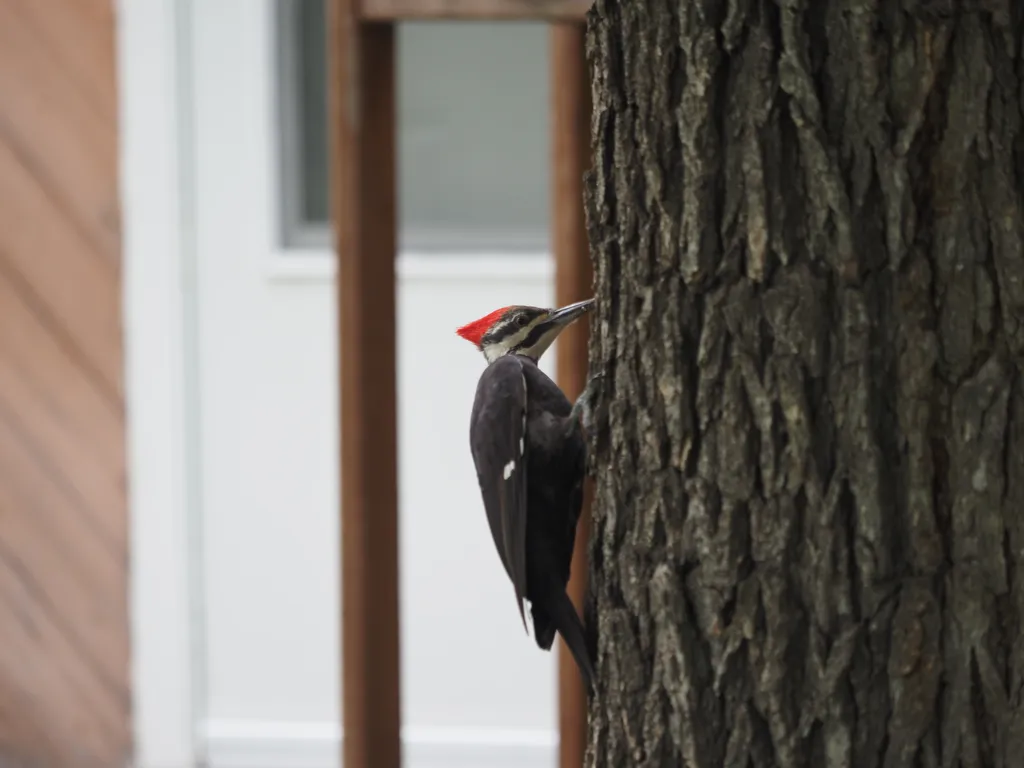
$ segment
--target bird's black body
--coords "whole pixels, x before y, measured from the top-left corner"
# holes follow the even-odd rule
[[[528,357],[508,353],[487,366],[479,381],[471,417],[470,438],[472,453],[494,542],[514,588],[525,627],[522,598],[530,600],[536,644],[544,650],[550,650],[556,629],[563,636],[588,686],[594,675],[581,622],[566,591],[582,500],[587,448],[579,420],[561,389]]]

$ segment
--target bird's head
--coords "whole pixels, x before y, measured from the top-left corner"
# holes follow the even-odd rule
[[[513,306],[503,307],[457,329],[458,335],[476,345],[489,363],[506,354],[519,354],[539,361],[541,356],[564,329],[593,307],[595,299],[588,299],[557,309],[550,309],[528,306]]]

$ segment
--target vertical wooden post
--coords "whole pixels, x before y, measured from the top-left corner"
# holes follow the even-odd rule
[[[340,377],[341,483],[343,762],[344,768],[399,768],[401,761],[400,728],[397,497],[396,342],[394,265],[396,246],[395,73],[393,24],[359,21],[355,0],[330,0],[328,24],[330,73],[329,106],[331,140],[332,214],[338,259],[337,287]]]
[[[551,28],[552,183],[553,247],[556,264],[556,301],[559,306],[589,297],[592,290],[592,278],[583,207],[583,175],[590,165],[590,95],[584,48],[584,26],[580,23],[556,23]],[[583,763],[586,743],[587,699],[571,654],[560,639],[559,645],[560,768],[579,768]],[[589,322],[585,317],[562,333],[557,343],[557,380],[568,397],[574,400],[585,386],[588,369],[588,344]],[[576,542],[568,592],[578,610],[582,611],[586,582],[591,486],[588,481]]]

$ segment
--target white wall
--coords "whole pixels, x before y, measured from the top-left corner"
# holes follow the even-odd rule
[[[241,765],[266,750],[313,750],[315,765],[331,765],[338,717],[337,434],[333,334],[333,289],[324,279],[311,279],[274,286],[273,310],[250,331],[264,342],[243,362],[236,325],[209,321],[204,339],[204,469],[207,707],[204,729],[213,765]],[[539,651],[523,631],[487,528],[468,448],[468,415],[483,360],[475,349],[454,334],[455,326],[512,300],[546,305],[551,291],[542,270],[496,281],[483,276],[448,276],[422,259],[405,259],[399,289],[399,428],[403,717],[411,766],[428,765],[416,756],[439,754],[451,766],[474,755],[488,756],[481,765],[542,765],[554,763],[556,700],[554,656]],[[233,367],[263,381],[248,392],[235,393]]]
[[[333,274],[327,253],[283,254],[275,244],[269,0],[154,0],[139,4],[121,0],[119,23],[122,89],[127,348],[134,556],[133,637],[136,668],[137,755],[139,768],[181,768],[205,760],[210,767],[291,768],[337,765],[339,681],[337,409]],[[403,254],[399,261],[399,408],[403,715],[407,766],[540,766],[555,764],[556,692],[555,655],[542,653],[524,633],[487,527],[468,448],[468,416],[483,357],[454,333],[455,327],[507,303],[549,304],[552,271],[547,256],[456,256]]]

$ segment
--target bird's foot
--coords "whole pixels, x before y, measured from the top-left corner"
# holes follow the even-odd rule
[[[573,425],[582,425],[584,431],[589,433],[593,427],[594,407],[594,401],[599,390],[599,385],[605,374],[601,372],[591,376],[571,409],[570,418]]]

